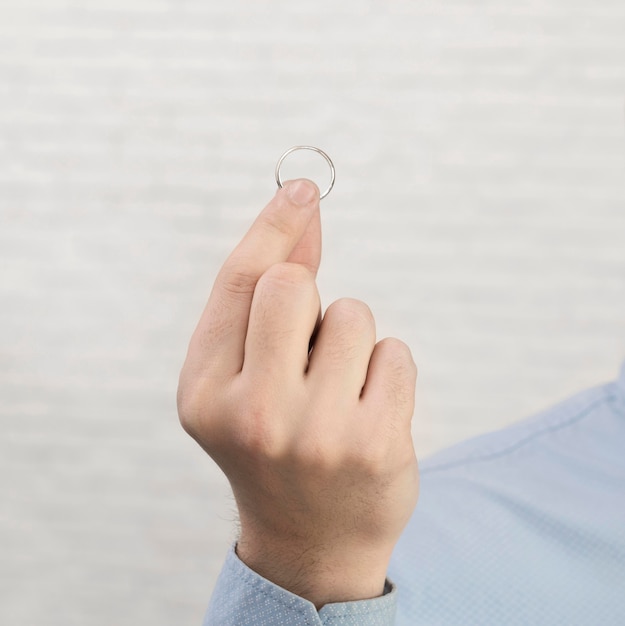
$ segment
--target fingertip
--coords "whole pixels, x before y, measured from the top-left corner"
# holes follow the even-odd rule
[[[304,207],[319,201],[320,191],[315,183],[307,179],[296,179],[285,182],[283,186],[291,202],[296,205]]]

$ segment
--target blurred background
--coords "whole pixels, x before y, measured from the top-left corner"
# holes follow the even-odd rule
[[[177,379],[189,340],[219,265],[275,190],[274,165],[284,150],[298,143],[319,146],[333,158],[338,173],[335,188],[323,203],[324,257],[319,283],[324,305],[343,295],[365,300],[376,314],[380,336],[395,335],[409,343],[420,371],[413,438],[421,458],[459,440],[512,423],[579,390],[615,378],[625,351],[625,4],[619,0],[532,0],[525,2],[403,0],[202,1],[196,0],[0,0],[0,623],[22,625],[199,624],[233,533],[234,506],[224,476],[178,426],[175,403]],[[311,176],[323,188],[328,174],[322,161],[290,164],[292,176]]]

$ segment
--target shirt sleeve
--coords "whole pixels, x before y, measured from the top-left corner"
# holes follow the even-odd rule
[[[527,420],[454,446],[421,463],[419,504],[396,547],[388,570],[398,589],[397,626],[528,626],[550,626],[625,625],[625,419],[625,363],[619,381],[584,391]]]
[[[214,591],[202,626],[391,626],[395,623],[396,603],[396,589],[392,583],[387,582],[384,595],[373,599],[324,605],[318,613],[312,603],[272,583],[249,568],[237,556],[233,545],[228,554]]]

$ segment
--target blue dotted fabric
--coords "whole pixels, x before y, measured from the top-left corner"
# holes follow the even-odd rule
[[[472,440],[422,463],[420,500],[412,519],[394,553],[390,575],[399,588],[397,626],[430,625],[577,626],[625,624],[625,363],[618,381],[580,394],[533,419],[505,430]]]

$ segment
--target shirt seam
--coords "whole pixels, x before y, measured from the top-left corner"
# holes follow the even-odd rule
[[[541,429],[528,435],[500,450],[490,453],[486,453],[476,457],[472,457],[457,461],[451,461],[433,467],[423,468],[421,472],[422,475],[430,474],[463,466],[479,464],[499,459],[518,450],[532,442],[540,438],[571,426],[581,421],[585,418],[598,406],[610,401],[619,399],[615,393],[610,393],[594,401],[583,409],[575,413],[575,415],[559,423]]]

